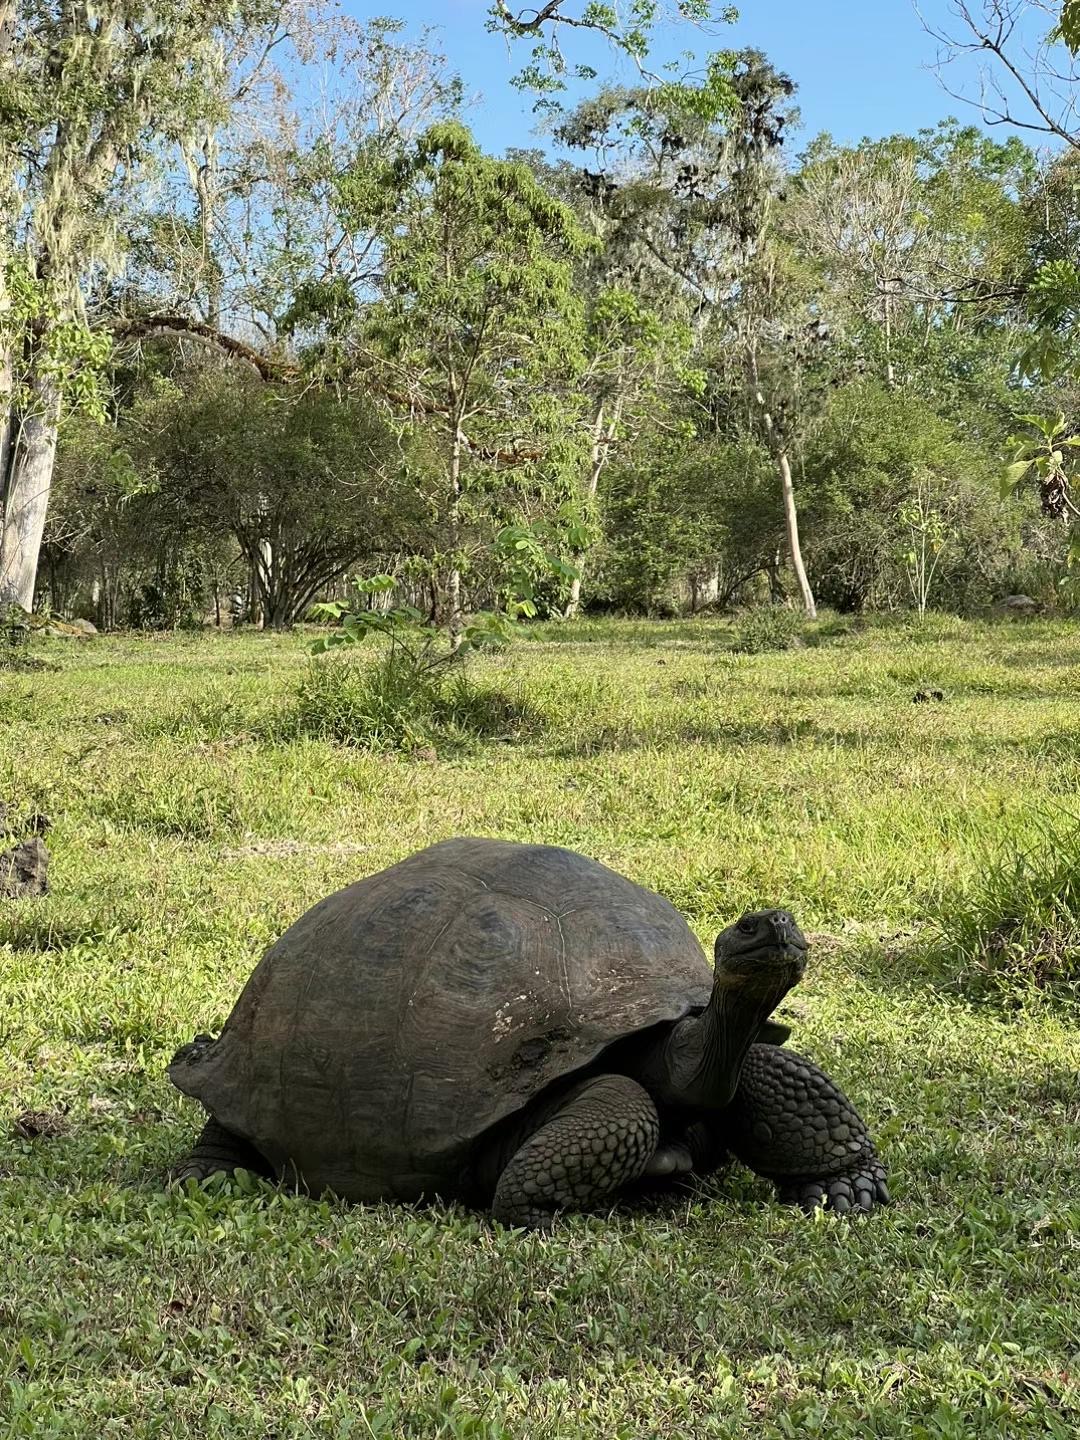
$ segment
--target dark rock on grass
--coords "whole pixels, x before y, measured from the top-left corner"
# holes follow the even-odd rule
[[[24,899],[45,895],[48,890],[47,874],[49,858],[48,852],[40,836],[36,835],[0,855],[0,899]]]
[[[63,1112],[54,1111],[25,1111],[16,1116],[9,1133],[9,1138],[13,1140],[35,1140],[45,1138],[54,1138],[64,1133],[66,1126]]]
[[[1022,594],[1014,594],[1003,597],[998,603],[998,608],[1002,613],[1021,618],[1037,615],[1042,607],[1030,596]]]

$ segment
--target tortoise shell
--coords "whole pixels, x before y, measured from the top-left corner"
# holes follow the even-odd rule
[[[169,1066],[171,1080],[230,1130],[250,1140],[283,1176],[357,1200],[452,1193],[477,1139],[559,1079],[586,1066],[611,1043],[704,1007],[711,989],[712,972],[697,939],[672,904],[592,860],[562,848],[463,837],[436,844],[319,902],[291,926],[258,963],[217,1041],[184,1047]]]

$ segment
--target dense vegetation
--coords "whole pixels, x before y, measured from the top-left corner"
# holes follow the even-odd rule
[[[460,119],[462,89],[429,37],[406,40],[400,26],[254,2],[248,7],[187,6],[165,37],[149,15],[100,24],[32,3],[16,7],[4,56],[0,190],[10,201],[0,242],[0,385],[9,396],[0,438],[4,518],[1,598],[114,626],[168,627],[234,620],[287,628],[352,572],[393,575],[398,595],[459,640],[474,612],[551,615],[601,609],[664,614],[765,600],[849,611],[911,607],[976,611],[1012,592],[1070,610],[1071,436],[1072,390],[1076,138],[1059,124],[1052,153],[957,122],[843,147],[824,134],[792,144],[798,85],[756,51],[717,52],[680,77],[647,67],[654,6],[632,3],[622,24],[603,6],[547,5],[545,22],[496,4],[490,23],[535,47],[520,80],[552,111],[548,150],[485,155]],[[572,104],[556,32],[571,20],[599,30],[637,62],[641,83],[617,86],[579,72]]]
[[[811,627],[805,648],[746,654],[723,622],[581,622],[478,664],[478,684],[529,698],[541,722],[514,740],[396,758],[296,733],[296,685],[312,663],[303,637],[127,637],[44,644],[60,671],[9,677],[0,702],[0,792],[52,815],[53,894],[9,909],[0,943],[0,1081],[7,1137],[0,1166],[0,1433],[14,1437],[154,1436],[188,1428],[204,1436],[597,1437],[808,1435],[866,1437],[1072,1436],[1079,1417],[1075,1019],[1042,998],[1077,964],[1080,904],[1075,887],[1057,898],[1058,966],[1007,930],[1019,855],[1077,870],[1076,827],[1080,630],[1061,624],[931,621],[923,626]],[[703,938],[755,900],[789,903],[814,938],[811,971],[788,1002],[800,1047],[835,1074],[871,1122],[890,1164],[895,1205],[863,1225],[788,1213],[745,1171],[642,1210],[568,1219],[550,1240],[499,1232],[467,1213],[321,1204],[264,1188],[164,1194],[161,1181],[199,1121],[163,1075],[173,1048],[197,1029],[220,1024],[262,947],[312,901],[434,839],[463,831],[566,843],[671,896]],[[922,689],[942,689],[943,702],[912,704]],[[942,947],[937,920],[963,948]]]

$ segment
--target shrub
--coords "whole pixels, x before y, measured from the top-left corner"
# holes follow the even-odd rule
[[[396,647],[370,664],[359,663],[351,657],[314,660],[300,679],[293,719],[296,730],[305,735],[378,750],[404,750],[459,748],[481,738],[516,738],[541,728],[540,714],[522,698],[475,682],[461,667],[423,670],[411,654]]]
[[[802,642],[803,616],[785,606],[777,605],[768,605],[749,609],[740,616],[734,627],[735,649],[744,653],[757,653],[790,649]]]
[[[7,644],[0,637],[0,670],[17,673],[58,672],[61,668],[58,664],[27,652],[27,647]]]

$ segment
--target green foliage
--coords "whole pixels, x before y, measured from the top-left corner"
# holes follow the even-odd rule
[[[774,564],[776,552],[783,541],[783,520],[776,497],[774,475],[768,453],[753,441],[675,440],[665,437],[659,445],[643,444],[613,467],[601,488],[601,513],[604,536],[596,556],[591,591],[601,601],[630,612],[662,612],[678,605],[676,593],[684,575],[716,580],[715,603],[723,606],[741,599]]]
[[[1080,320],[1080,270],[1071,258],[1048,260],[1038,268],[1027,289],[1027,301],[1033,329],[1017,360],[1018,368],[1023,377],[1051,380],[1076,364],[1075,348],[1077,325]]]
[[[822,423],[807,444],[800,478],[806,554],[819,598],[841,610],[902,605],[910,592],[917,606],[929,577],[936,585],[939,602],[963,609],[985,604],[1002,593],[1002,576],[1016,563],[1021,549],[1020,521],[1028,516],[1003,504],[997,486],[998,459],[989,447],[968,436],[963,415],[946,418],[917,394],[865,380],[834,391]],[[946,547],[947,533],[956,532],[964,543]]]
[[[556,0],[540,9],[519,7],[511,0],[495,0],[488,12],[487,28],[517,41],[528,37],[534,41],[529,60],[512,81],[517,88],[535,93],[537,111],[558,112],[561,108],[557,97],[567,89],[567,80],[591,81],[597,77],[592,65],[568,62],[559,43],[559,27],[593,33],[604,38],[616,53],[628,57],[642,76],[650,80],[659,102],[672,109],[711,120],[731,111],[735,102],[729,79],[730,57],[727,51],[705,57],[705,80],[687,84],[674,62],[665,65],[663,77],[647,68],[654,30],[661,13],[657,0],[626,0],[618,5],[596,0]],[[738,13],[733,6],[715,6],[712,0],[679,0],[675,18],[696,25],[734,23]]]
[[[509,619],[536,619],[544,585],[552,581],[572,581],[579,573],[575,566],[562,559],[559,551],[564,545],[580,551],[586,538],[585,526],[574,520],[568,506],[557,524],[546,521],[506,526],[496,537],[494,550],[500,561],[500,573],[505,615]]]
[[[399,642],[367,664],[343,656],[314,661],[300,679],[285,728],[292,733],[372,750],[416,752],[459,751],[482,739],[516,740],[540,727],[541,721],[533,707],[499,689],[481,684],[457,666],[443,665]]]
[[[83,317],[71,314],[70,299],[59,294],[55,285],[39,279],[23,253],[5,257],[3,239],[0,235],[0,294],[7,302],[0,306],[0,351],[13,360],[10,388],[0,394],[0,414],[9,406],[16,411],[33,403],[33,384],[46,380],[56,386],[61,402],[102,424],[106,418],[109,395],[108,367],[114,345],[109,332],[91,327]]]
[[[1073,435],[1063,413],[1059,412],[1056,417],[1028,413],[1019,417],[1036,435],[1012,435],[1008,442],[1014,451],[1014,458],[1007,466],[1001,480],[1002,497],[1013,495],[1027,476],[1037,479],[1040,501],[1044,512],[1056,519],[1066,519],[1080,514],[1071,497],[1071,457],[1065,453],[1080,447],[1080,436]]]
[[[897,518],[907,532],[906,543],[903,549],[903,559],[909,585],[919,614],[925,615],[935,575],[949,544],[957,539],[957,532],[950,527],[941,511],[929,502],[933,489],[932,476],[925,476],[918,482],[915,494],[904,500],[897,511]]]
[[[463,623],[462,580],[489,568],[507,522],[531,528],[533,508],[547,516],[560,510],[574,490],[586,441],[575,426],[582,400],[574,385],[586,365],[584,305],[574,281],[575,263],[595,246],[569,208],[546,192],[526,166],[484,156],[464,126],[450,121],[428,128],[408,151],[383,164],[360,164],[339,181],[340,201],[353,227],[377,235],[383,250],[383,298],[366,310],[355,343],[382,387],[409,395],[411,412],[428,420],[441,478],[429,497],[440,549],[447,558],[449,625],[455,639]]]
[[[477,688],[462,671],[465,655],[471,650],[504,646],[513,637],[512,618],[508,611],[482,613],[471,617],[456,647],[448,650],[444,637],[430,627],[416,608],[406,605],[379,608],[380,597],[391,595],[398,582],[386,574],[352,581],[354,603],[330,602],[312,607],[315,618],[341,619],[341,627],[314,642],[314,654],[379,638],[385,642],[385,652],[369,666],[315,664],[300,685],[296,720],[301,732],[374,748],[412,748],[488,734],[510,734],[524,718],[504,696]],[[364,608],[374,600],[377,608]]]
[[[805,617],[784,605],[763,605],[749,609],[738,616],[734,626],[734,649],[749,654],[788,650],[802,642]]]
[[[1051,809],[1021,829],[997,824],[983,839],[978,872],[960,895],[947,902],[937,917],[932,943],[969,994],[987,990],[1016,1000],[1032,989],[1049,990],[1076,998],[1080,995],[1080,820],[1072,814]]]
[[[206,535],[230,532],[255,572],[269,625],[289,625],[301,616],[318,593],[357,561],[414,540],[420,501],[412,488],[390,429],[367,399],[317,387],[295,392],[236,375],[226,387],[216,371],[188,377],[183,388],[169,387],[132,408],[128,422],[141,467],[154,478],[157,508],[172,513],[172,522]]]
[[[1069,48],[1074,54],[1080,51],[1080,0],[1063,0],[1059,21],[1061,37]]]

